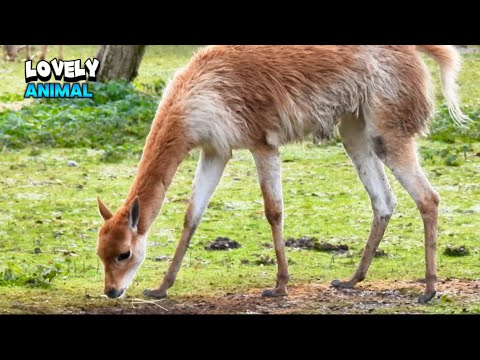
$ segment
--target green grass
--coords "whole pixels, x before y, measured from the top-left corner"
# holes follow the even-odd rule
[[[104,160],[112,161],[121,158],[122,154],[128,151],[140,151],[145,137],[148,132],[158,104],[158,97],[147,95],[137,90],[130,84],[124,81],[115,81],[107,84],[99,83],[90,84],[90,90],[95,93],[94,99],[43,99],[36,102],[19,110],[8,110],[0,113],[0,146],[12,149],[33,146],[42,147],[49,146],[63,148],[83,147],[104,149],[106,154],[112,154]],[[114,151],[116,156],[112,156]]]
[[[166,82],[174,71],[185,65],[197,47],[191,46],[147,47],[145,58],[139,71],[139,76],[132,85],[121,81],[107,84],[93,83],[88,86],[95,95],[93,99],[45,99],[34,101],[22,99],[22,90],[17,89],[12,93],[12,84],[25,88],[23,77],[23,69],[20,62],[3,64],[11,73],[12,78],[0,85],[0,146],[12,149],[31,146],[42,147],[49,146],[62,148],[69,147],[84,147],[104,149],[104,161],[119,161],[126,152],[134,153],[141,151],[146,136],[148,132]],[[95,53],[95,47],[66,47],[65,58],[86,58],[88,53]],[[55,47],[50,53],[55,53]]]
[[[125,153],[115,164],[105,162],[105,151],[101,149],[35,147],[16,150],[4,147],[0,154],[0,313],[23,312],[61,312],[70,307],[81,308],[116,306],[117,302],[101,298],[103,287],[103,268],[95,253],[97,232],[102,222],[96,210],[96,195],[100,196],[112,210],[121,205],[135,174],[141,142],[134,142],[133,150]],[[284,197],[285,201],[285,238],[309,235],[331,243],[346,243],[350,248],[349,254],[334,256],[326,253],[287,249],[287,256],[290,262],[291,284],[328,283],[333,279],[349,277],[356,268],[370,228],[371,209],[369,200],[340,144],[317,146],[302,144],[282,147]],[[177,280],[168,295],[173,299],[193,295],[222,296],[227,293],[241,293],[253,288],[271,287],[275,282],[276,266],[258,266],[253,262],[261,256],[274,256],[273,250],[262,245],[271,242],[269,225],[264,218],[262,200],[251,155],[245,151],[236,151],[187,253]],[[465,144],[460,136],[453,144],[428,140],[420,140],[420,151],[427,174],[442,198],[439,224],[438,273],[440,278],[480,279],[480,246],[478,242],[480,207],[480,142]],[[423,224],[413,202],[395,180],[388,174],[399,203],[380,248],[390,256],[374,259],[367,280],[416,280],[424,277]],[[143,289],[158,286],[169,263],[153,261],[159,255],[172,256],[182,229],[183,219],[198,155],[196,151],[180,165],[161,213],[151,229],[146,259],[128,291],[128,298],[139,298]],[[134,85],[139,90],[157,96],[157,84],[186,63],[194,50],[193,46],[152,47],[148,49]],[[465,64],[460,77],[463,102],[472,113],[479,111],[480,89],[478,79],[480,68],[478,54],[465,56]],[[0,62],[0,102],[9,103],[21,100],[24,90],[23,67],[20,63],[8,64]],[[436,300],[432,306],[420,307],[422,312],[480,312],[480,300],[466,304]],[[224,252],[205,251],[203,246],[218,236],[228,236],[243,245],[240,249]],[[89,57],[95,53],[97,46],[66,46],[65,58]],[[442,253],[448,245],[468,247],[469,255],[462,257],[448,257]],[[78,167],[67,167],[68,160],[77,161]],[[447,141],[456,136],[449,132]]]
[[[139,76],[134,80],[138,88],[149,87],[157,79],[169,77],[177,70],[185,65],[193,54],[199,47],[190,45],[171,45],[167,46],[148,46],[139,70]],[[25,90],[24,65],[22,60],[25,53],[21,52],[19,57],[14,63],[7,63],[3,61],[3,52],[0,57],[0,77],[2,81],[0,85],[0,102],[11,99],[14,95],[16,100],[22,100]],[[68,45],[64,47],[64,57],[66,60],[73,59],[85,59],[94,57],[99,45]],[[53,58],[58,56],[58,46],[50,46],[48,51],[47,58]]]
[[[1,286],[0,311],[15,311],[11,306],[19,299],[51,311],[59,310],[67,305],[84,301],[86,293],[93,298],[103,292],[103,269],[95,253],[96,233],[101,224],[95,200],[98,193],[111,208],[119,207],[132,181],[138,159],[131,156],[118,165],[100,164],[101,152],[85,149],[42,150],[32,157],[29,150],[2,153],[0,167],[2,190],[0,197],[0,235],[3,239],[0,245],[0,269],[12,261],[25,272],[34,272],[38,265],[61,269],[50,285],[40,287],[9,285]],[[311,145],[290,145],[283,148],[283,181],[285,201],[285,237],[315,236],[324,241],[349,244],[350,252],[345,257],[323,253],[287,249],[293,285],[312,282],[326,283],[335,278],[345,278],[352,274],[357,264],[370,227],[371,213],[369,200],[341,146],[315,147]],[[262,244],[271,242],[269,226],[264,218],[260,192],[257,183],[253,160],[247,151],[238,151],[230,164],[186,255],[178,280],[170,292],[171,297],[187,295],[218,295],[272,286],[277,267],[253,265],[254,260],[263,255],[273,256],[273,251]],[[474,155],[480,148],[477,143],[461,168],[426,163],[425,168],[431,180],[442,196],[438,264],[439,277],[478,279],[480,275],[478,232],[480,193],[480,158]],[[381,246],[391,256],[375,259],[368,280],[414,280],[424,277],[422,223],[414,204],[396,182],[391,182],[400,202]],[[172,256],[180,233],[196,162],[195,153],[182,164],[168,193],[166,202],[150,233],[147,257],[128,292],[130,297],[141,297],[141,290],[158,285],[168,262],[155,262],[154,257],[161,255]],[[203,246],[218,236],[227,236],[241,243],[241,249],[224,252],[205,251]],[[447,245],[465,245],[471,254],[464,257],[448,257],[442,253]],[[421,145],[431,148],[441,148],[447,145],[423,141]],[[67,167],[68,160],[78,161],[79,167]],[[250,260],[250,264],[242,264],[242,260]]]
[[[198,47],[192,46],[148,46],[138,76],[132,86],[119,83],[105,85],[96,83],[90,84],[90,89],[95,95],[94,99],[51,99],[35,101],[22,99],[22,92],[25,86],[23,79],[23,69],[20,61],[12,64],[1,63],[8,73],[0,87],[0,147],[4,146],[11,149],[30,146],[75,147],[87,147],[105,150],[105,161],[119,161],[126,152],[134,153],[140,151],[165,84],[174,71],[183,66]],[[480,141],[480,108],[478,104],[478,88],[475,74],[479,71],[478,54],[466,54],[463,69],[460,77],[464,110],[473,120],[469,129],[461,130],[455,127],[443,102],[439,84],[437,65],[431,59],[425,58],[434,74],[433,78],[437,86],[437,113],[431,127],[431,139],[451,143],[467,143]],[[96,48],[92,46],[88,47],[73,46],[66,48],[65,58],[83,58],[95,53]],[[53,48],[50,53],[54,55],[57,49]]]

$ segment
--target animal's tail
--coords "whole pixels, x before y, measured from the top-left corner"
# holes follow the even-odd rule
[[[462,113],[459,102],[458,93],[458,88],[456,83],[457,75],[461,66],[461,57],[455,48],[450,45],[416,45],[416,49],[430,56],[439,64],[443,89],[444,94],[446,99],[449,112],[455,123],[464,128],[470,120],[466,115]]]

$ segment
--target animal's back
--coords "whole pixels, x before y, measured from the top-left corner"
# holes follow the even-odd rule
[[[326,138],[331,137],[337,120],[345,113],[357,113],[370,107],[380,100],[393,103],[400,102],[405,88],[418,87],[420,92],[427,94],[426,72],[419,64],[423,65],[413,46],[212,46],[201,50],[193,57],[186,69],[177,75],[166,94],[171,100],[181,103],[194,142],[200,145],[215,147],[217,151],[228,152],[233,148],[250,148],[260,141],[275,145],[300,140],[310,133]],[[407,129],[412,132],[421,132],[425,124],[419,124]]]

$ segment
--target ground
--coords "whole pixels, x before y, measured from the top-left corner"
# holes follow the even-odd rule
[[[282,149],[285,204],[285,237],[313,236],[328,243],[349,245],[348,252],[332,253],[287,247],[291,276],[290,298],[281,300],[264,299],[259,296],[262,288],[273,286],[276,271],[269,227],[264,217],[260,192],[251,155],[245,151],[236,152],[193,240],[176,282],[163,306],[172,312],[205,311],[210,305],[213,312],[260,312],[265,305],[272,312],[330,312],[349,311],[348,305],[359,304],[350,311],[397,312],[462,312],[465,307],[470,312],[480,311],[480,299],[473,295],[480,276],[478,233],[480,167],[479,146],[475,144],[461,167],[447,167],[432,159],[424,162],[426,172],[442,196],[438,253],[438,273],[441,280],[449,279],[445,284],[439,283],[439,294],[430,306],[416,305],[416,298],[422,291],[421,280],[424,272],[422,224],[414,203],[389,173],[399,204],[380,247],[387,255],[374,259],[366,282],[359,287],[367,292],[329,289],[330,280],[349,277],[356,268],[370,227],[371,213],[369,200],[340,144],[317,146],[305,144],[288,146]],[[117,164],[105,164],[98,161],[101,152],[85,149],[48,149],[41,151],[5,151],[0,162],[0,210],[2,214],[0,256],[1,265],[20,278],[1,287],[0,311],[5,313],[154,311],[163,310],[155,305],[131,304],[131,299],[139,299],[144,289],[157,286],[172,257],[179,236],[198,154],[194,153],[182,164],[167,195],[167,200],[150,234],[146,258],[125,298],[117,301],[103,298],[103,268],[95,253],[96,233],[102,222],[96,210],[96,195],[100,194],[106,203],[113,208],[119,206],[131,183],[138,159],[132,156]],[[219,236],[227,236],[240,244],[241,248],[223,251],[207,251],[204,247]],[[46,271],[55,271],[55,278],[47,285],[20,281],[23,276],[37,278]],[[454,257],[443,254],[448,246],[464,246],[470,251],[467,256]],[[421,149],[442,149],[447,145],[420,141]],[[368,307],[376,297],[383,302]],[[77,162],[77,167],[67,166],[72,160]],[[463,288],[458,294],[447,291]]]
[[[480,313],[480,270],[478,237],[480,208],[480,144],[456,142],[449,144],[419,138],[419,151],[425,172],[441,196],[438,249],[438,294],[429,305],[417,305],[417,297],[423,292],[424,258],[422,222],[414,203],[388,172],[389,178],[399,203],[380,248],[385,254],[374,259],[366,280],[353,290],[337,290],[328,286],[332,280],[348,278],[355,271],[370,228],[371,210],[369,199],[340,143],[336,142],[318,146],[308,142],[281,147],[285,207],[285,239],[309,236],[333,245],[348,245],[348,251],[330,253],[313,249],[287,248],[291,277],[288,298],[267,299],[260,296],[262,290],[274,284],[276,271],[269,226],[265,218],[253,160],[248,151],[236,151],[193,239],[175,283],[166,300],[152,301],[142,297],[142,290],[158,286],[172,256],[180,234],[198,155],[196,150],[182,163],[168,192],[165,204],[149,235],[147,257],[123,299],[111,300],[103,296],[103,268],[95,252],[97,231],[102,222],[95,207],[97,194],[112,210],[120,206],[131,184],[139,159],[137,153],[129,154],[116,163],[102,162],[102,151],[82,148],[64,149],[41,147],[16,149],[2,148],[0,155],[0,313],[271,313]],[[186,63],[195,47],[149,47],[135,86],[147,91],[157,77],[170,74]],[[0,101],[4,107],[22,107],[21,64],[8,65],[0,62]],[[471,73],[461,73],[462,89],[469,105],[479,107],[478,58],[469,53],[465,66]],[[221,251],[209,251],[204,248],[218,237],[227,237],[239,243],[239,248]],[[95,47],[66,47],[66,58],[70,53],[80,57],[94,53]],[[449,156],[454,153],[460,156],[460,162],[447,166]],[[453,252],[447,249],[462,246],[469,251]]]
[[[438,286],[438,297],[428,305],[417,304],[417,295],[422,291],[423,285],[421,281],[385,281],[367,282],[349,290],[337,290],[325,284],[305,284],[291,286],[288,297],[276,298],[265,298],[260,296],[261,289],[251,289],[244,293],[227,293],[222,296],[182,296],[178,298],[157,300],[127,297],[119,300],[99,299],[86,294],[80,303],[55,309],[54,313],[69,314],[162,314],[166,315],[179,314],[375,314],[469,313],[478,312],[480,301],[480,281],[475,281],[452,279],[440,279]],[[7,313],[52,313],[50,308],[40,305],[33,306],[22,301],[14,300]]]

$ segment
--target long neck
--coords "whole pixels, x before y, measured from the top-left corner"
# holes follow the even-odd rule
[[[190,149],[188,142],[185,136],[182,116],[176,111],[159,109],[153,123],[144,148],[142,158],[139,164],[137,173],[126,200],[120,211],[123,213],[128,212],[135,197],[139,196],[140,214],[139,222],[137,229],[139,234],[146,234],[161,209],[165,196],[167,190],[181,161],[185,158]]]

